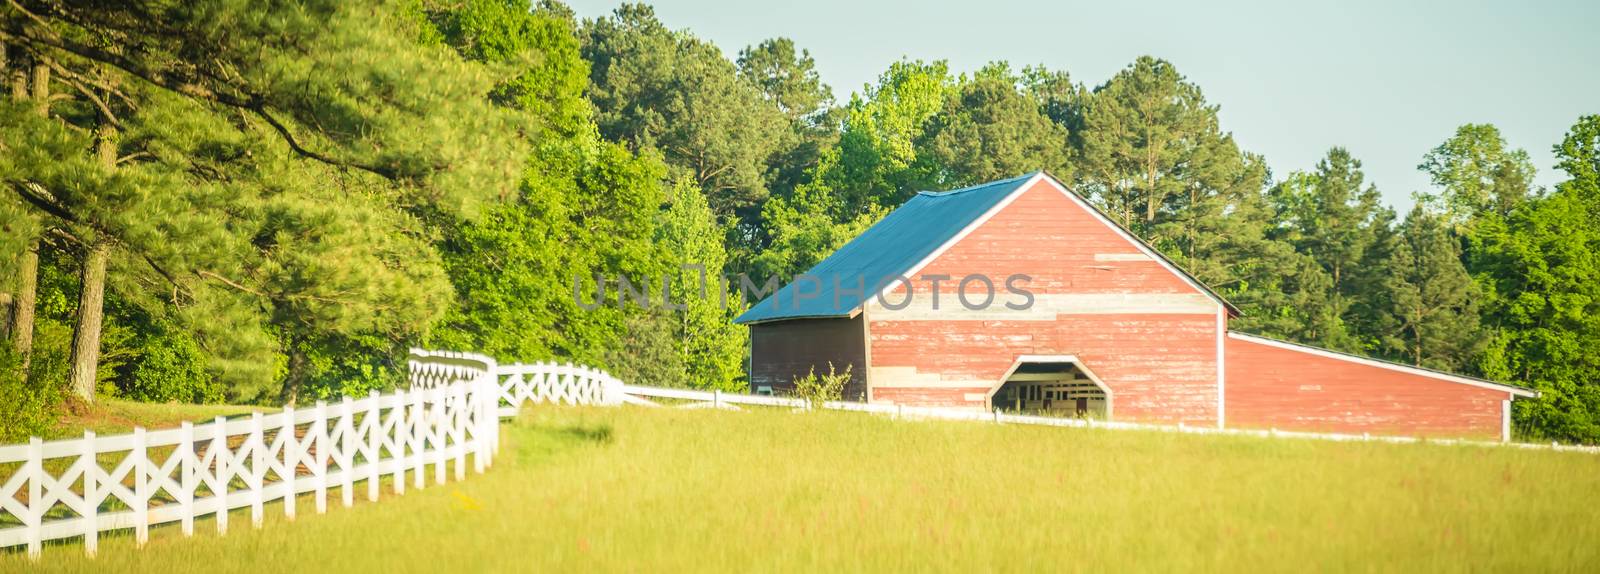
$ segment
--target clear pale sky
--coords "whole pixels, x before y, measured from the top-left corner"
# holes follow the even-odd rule
[[[1382,2],[1338,0],[1299,5],[1288,2],[1077,2],[931,2],[700,0],[652,2],[665,25],[713,41],[729,56],[765,38],[785,36],[811,52],[823,79],[844,102],[898,58],[948,60],[955,72],[971,71],[994,59],[1069,71],[1075,82],[1098,86],[1143,53],[1170,60],[1220,108],[1222,125],[1247,150],[1264,155],[1276,176],[1312,168],[1330,146],[1349,148],[1391,204],[1408,209],[1412,192],[1429,188],[1428,177],[1415,169],[1423,154],[1451,135],[1458,124],[1487,122],[1499,127],[1511,145],[1528,150],[1538,170],[1537,184],[1548,186],[1560,180],[1550,149],[1581,114],[1600,114],[1600,0],[1505,2]],[[617,0],[572,0],[571,5],[583,19],[604,15],[618,5]]]

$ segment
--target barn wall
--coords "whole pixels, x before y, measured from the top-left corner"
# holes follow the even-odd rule
[[[872,371],[872,398],[879,402],[983,408],[990,391],[1020,355],[1075,355],[1113,391],[1115,419],[1215,424],[1217,420],[1219,305],[1164,267],[1043,180],[912,276],[911,304],[899,310],[907,292],[903,287],[867,303]],[[996,303],[979,311],[964,308],[954,294],[957,281],[970,274],[985,274],[996,284]],[[1028,310],[1009,310],[1002,303],[1023,300],[1005,290],[1004,279],[1017,272],[1032,276],[1026,287],[1036,298]],[[942,283],[938,309],[933,309],[929,284],[919,277],[948,274],[952,279]],[[973,304],[983,299],[982,284],[970,284]]]
[[[867,362],[862,319],[859,315],[854,318],[824,319],[799,319],[751,325],[752,348],[751,363],[751,391],[762,385],[771,386],[775,392],[790,390],[796,377],[804,377],[814,365],[819,375],[827,374],[830,360],[839,373],[850,366],[851,378],[844,388],[843,396],[848,400],[864,400],[866,393],[865,377]]]
[[[1501,438],[1504,401],[1511,399],[1509,393],[1246,340],[1230,337],[1226,342],[1226,419],[1229,427],[1266,428],[1328,432],[1488,438]]]

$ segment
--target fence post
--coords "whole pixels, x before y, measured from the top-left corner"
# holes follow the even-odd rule
[[[454,480],[459,481],[466,479],[467,431],[468,413],[471,412],[466,401],[466,385],[460,382],[451,385],[450,391],[451,399],[449,404],[452,410],[449,418],[451,431],[454,436],[453,447],[456,453],[454,467]]]
[[[42,480],[43,473],[42,462],[42,440],[37,437],[30,437],[27,453],[28,459],[22,471],[26,476],[28,492],[28,504],[27,515],[22,517],[27,527],[27,554],[30,560],[37,562],[41,557],[42,547],[42,523],[45,510],[43,505]]]
[[[420,390],[411,394],[411,413],[408,417],[411,421],[411,435],[409,439],[411,443],[411,470],[411,485],[419,489],[427,488],[427,437],[421,434],[426,432],[427,422],[427,404],[421,399],[427,397],[428,390]]]
[[[993,413],[993,420],[996,424],[1001,423],[1001,410],[998,408],[994,408]]]
[[[84,467],[82,472],[83,488],[82,502],[85,507],[80,510],[84,526],[84,548],[87,555],[94,558],[98,548],[98,516],[99,494],[98,482],[100,469],[96,456],[96,433],[90,430],[85,430],[82,440],[80,454],[81,460]],[[128,456],[134,456],[131,451]]]
[[[491,409],[487,404],[486,386],[484,382],[489,376],[482,375],[465,383],[468,387],[473,416],[471,423],[474,429],[471,445],[474,463],[474,473],[481,474],[485,472],[488,464],[488,449],[490,428],[487,422],[491,417],[497,417],[497,414],[491,414]]]
[[[339,417],[342,430],[339,450],[341,475],[341,500],[344,507],[353,507],[353,467],[356,428],[353,422],[353,410],[352,399],[348,396],[344,396],[340,406]]]
[[[375,389],[370,391],[368,396],[369,406],[367,416],[364,424],[369,428],[366,442],[368,446],[366,454],[368,470],[368,500],[374,502],[378,501],[380,484],[380,467],[381,453],[383,446],[383,437],[380,433],[383,428],[380,405],[380,393]]]
[[[390,415],[393,422],[391,435],[392,439],[392,447],[391,453],[394,458],[393,483],[392,487],[395,494],[399,495],[405,493],[405,472],[407,457],[407,446],[408,420],[406,416],[408,400],[406,389],[396,391],[393,405]]]
[[[263,418],[260,411],[252,412],[250,434],[246,440],[254,443],[250,445],[251,455],[251,475],[246,484],[251,487],[250,497],[252,526],[257,529],[263,527],[264,511],[265,445]]]
[[[285,482],[286,492],[282,503],[286,519],[291,522],[295,519],[297,511],[297,473],[300,460],[299,449],[299,444],[296,421],[296,412],[293,405],[286,405],[282,412],[284,423],[278,433],[284,433],[282,452],[284,474],[281,478]]]
[[[130,471],[134,473],[134,500],[131,509],[136,517],[135,530],[135,539],[136,547],[143,547],[148,541],[150,520],[149,519],[150,498],[152,498],[152,490],[149,486],[149,476],[150,465],[148,454],[146,429],[136,426],[133,430],[133,449],[129,456],[136,457]]]
[[[722,397],[722,393],[720,389],[715,389],[713,392],[713,405],[715,409],[720,409],[723,405]]]
[[[325,513],[327,508],[328,466],[327,462],[330,453],[329,444],[329,434],[327,426],[327,405],[325,401],[318,401],[316,405],[311,430],[313,434],[313,442],[314,456],[310,469],[314,475],[315,501],[315,507],[318,514]]]
[[[226,418],[222,416],[214,418],[211,448],[215,451],[214,460],[217,485],[213,490],[213,495],[219,503],[215,516],[219,535],[226,535],[230,508],[228,494],[232,476],[231,450],[227,443]]]
[[[446,483],[446,466],[448,462],[446,447],[449,433],[446,427],[448,423],[447,398],[448,388],[440,386],[435,388],[432,392],[433,401],[432,408],[433,414],[429,419],[428,430],[434,439],[434,443],[430,455],[434,461],[434,484],[442,484]]]
[[[180,425],[180,439],[178,455],[182,457],[178,466],[180,491],[177,495],[181,506],[181,530],[184,536],[193,536],[194,517],[195,479],[197,454],[195,450],[194,431],[192,423],[184,420]]]

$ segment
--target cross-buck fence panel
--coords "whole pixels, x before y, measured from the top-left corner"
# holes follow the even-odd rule
[[[336,491],[343,506],[351,505],[359,489],[376,501],[383,478],[397,495],[410,486],[422,489],[429,481],[443,482],[451,469],[456,480],[465,478],[468,460],[480,474],[489,466],[498,443],[499,390],[493,380],[494,361],[466,355],[413,353],[411,364],[411,389],[301,408],[199,424],[183,423],[179,428],[105,436],[87,432],[83,438],[0,446],[0,548],[25,545],[30,556],[38,556],[44,541],[81,537],[87,553],[95,554],[99,532],[132,528],[137,544],[145,543],[151,525],[179,521],[183,533],[192,535],[195,519],[211,515],[219,532],[229,529],[229,510],[249,507],[252,524],[261,525],[267,502],[281,501],[282,512],[292,519],[298,511],[296,495],[311,493],[316,512],[325,512],[330,491]]]

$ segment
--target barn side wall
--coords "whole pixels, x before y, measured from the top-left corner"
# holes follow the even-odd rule
[[[1501,439],[1504,402],[1512,398],[1509,393],[1399,371],[1309,352],[1288,349],[1243,339],[1229,338],[1226,342],[1226,419],[1229,427],[1258,428],[1328,432]]]
[[[910,304],[902,287],[867,303],[873,401],[902,404],[986,408],[989,392],[1021,355],[1074,355],[1112,390],[1115,419],[1215,425],[1218,413],[1218,342],[1221,307],[1049,184],[1041,180],[913,276]],[[971,274],[987,275],[996,286],[996,301],[982,310],[965,309],[956,295],[960,280]],[[1032,277],[1021,286],[1035,295],[1032,306],[1021,311],[1004,307],[1005,302],[1021,305],[1024,298],[1006,291],[1005,280],[1015,273]],[[936,310],[925,276],[946,275]],[[968,284],[974,305],[985,295],[981,283]]]
[[[862,319],[859,315],[853,318],[821,319],[799,319],[752,325],[751,391],[756,392],[760,386],[771,386],[774,392],[782,393],[793,389],[793,379],[807,375],[814,366],[819,376],[827,374],[830,360],[838,373],[850,368],[851,376],[842,393],[846,400],[866,400],[866,347]]]

